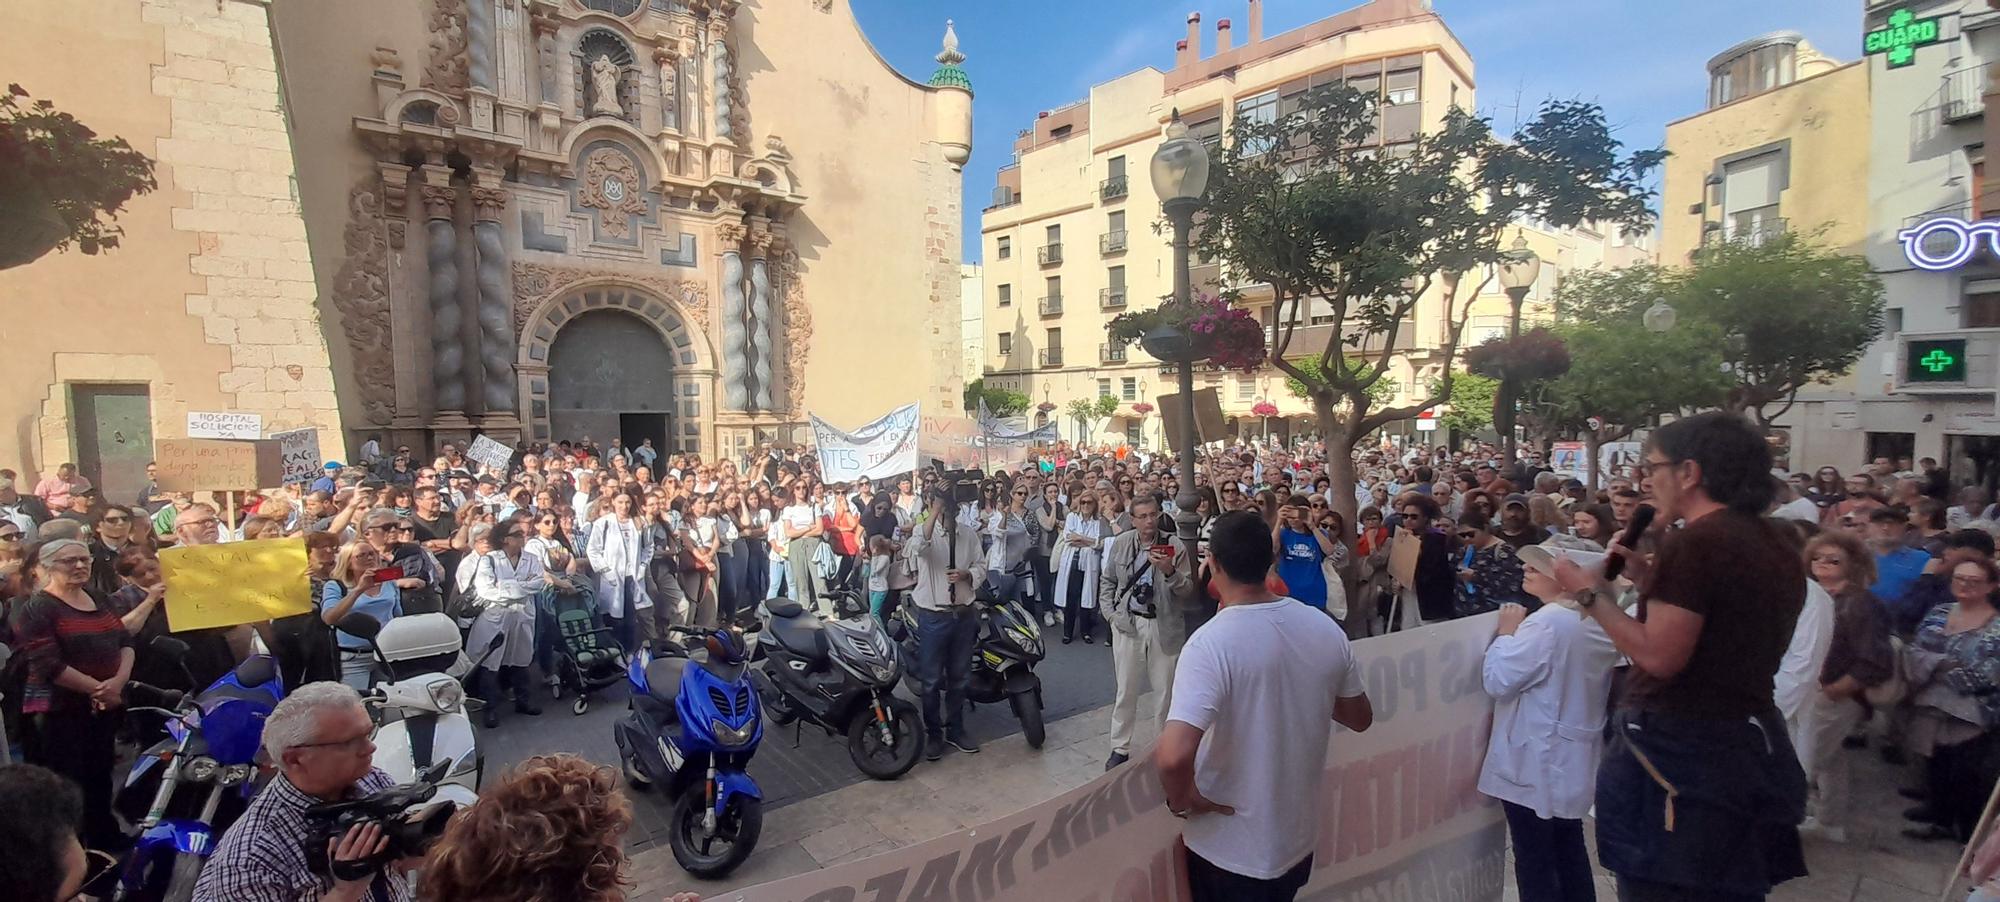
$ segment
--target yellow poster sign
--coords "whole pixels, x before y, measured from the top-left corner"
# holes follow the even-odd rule
[[[165,549],[159,555],[167,590],[164,599],[171,632],[238,625],[310,612],[312,608],[307,570],[307,553],[303,539],[295,537]]]

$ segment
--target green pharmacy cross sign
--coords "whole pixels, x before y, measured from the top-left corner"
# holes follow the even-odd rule
[[[1906,8],[1899,8],[1889,16],[1884,27],[1868,32],[1865,37],[1864,48],[1867,55],[1886,55],[1888,69],[1912,65],[1916,48],[1937,43],[1941,35],[1941,17],[1918,19]]]
[[[1904,381],[1910,383],[1962,383],[1966,380],[1966,339],[1948,339],[1944,340],[1914,340],[1907,343],[1904,373]]]

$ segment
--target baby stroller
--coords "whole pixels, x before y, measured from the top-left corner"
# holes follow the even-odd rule
[[[620,661],[621,649],[613,636],[613,632],[600,621],[593,599],[588,593],[557,593],[554,600],[555,616],[558,633],[555,664],[557,684],[551,691],[558,698],[565,689],[576,694],[571,706],[573,714],[582,715],[589,709],[589,692],[620,682],[625,673]]]

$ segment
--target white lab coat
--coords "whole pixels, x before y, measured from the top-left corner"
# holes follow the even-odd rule
[[[1549,603],[1528,616],[1512,636],[1497,637],[1487,650],[1482,667],[1483,688],[1496,702],[1492,731],[1477,787],[1484,794],[1534,810],[1540,818],[1582,819],[1592,804],[1612,671],[1619,654],[1602,628],[1573,608]]]
[[[541,559],[524,551],[516,564],[509,561],[503,551],[494,551],[476,560],[473,587],[484,607],[468,631],[466,647],[475,650],[475,658],[482,654],[495,635],[505,637],[502,649],[486,659],[485,667],[493,671],[501,667],[526,667],[533,663],[535,644],[536,595],[550,586]]]
[[[1785,721],[1796,753],[1810,777],[1812,767],[1821,673],[1835,627],[1835,603],[1830,594],[1815,581],[1808,579],[1805,602],[1797,621],[1786,653],[1774,678],[1774,700]]]
[[[1109,526],[1104,520],[1095,517],[1087,518],[1073,512],[1068,515],[1055,547],[1058,554],[1054,599],[1057,605],[1068,605],[1070,575],[1073,564],[1079,568],[1084,579],[1079,599],[1079,607],[1086,610],[1095,608],[1098,602],[1097,595],[1103,550],[1109,540],[1105,536]],[[1076,546],[1068,543],[1073,536],[1091,539],[1096,543],[1090,546]]]
[[[653,555],[646,523],[636,517],[630,520],[630,537],[625,535],[614,515],[605,515],[591,524],[586,556],[597,577],[596,595],[600,609],[608,616],[620,618],[628,616],[628,610],[648,610],[654,604],[646,589],[646,567]],[[629,584],[634,594],[627,599],[625,589]]]

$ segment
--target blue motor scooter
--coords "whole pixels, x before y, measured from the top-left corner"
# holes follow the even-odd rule
[[[669,633],[702,640],[695,653],[671,638],[656,652],[643,648],[632,656],[627,669],[633,710],[613,727],[624,775],[636,790],[658,785],[674,798],[669,844],[680,867],[704,879],[725,876],[747,859],[761,833],[762,791],[745,771],[762,738],[761,702],[749,679],[747,644],[736,630],[672,627]]]
[[[185,902],[192,899],[200,871],[228,825],[241,812],[259,784],[257,763],[264,723],[285,692],[273,657],[257,656],[248,660],[195,696],[133,682],[127,684],[128,699],[152,701],[158,705],[128,705],[128,710],[164,715],[169,736],[142,753],[128,775],[123,792],[137,795],[149,781],[158,781],[150,805],[137,823],[138,839],[122,866],[112,899],[127,902]],[[179,661],[187,646],[168,636],[153,640],[153,649]],[[206,791],[189,793],[180,790],[204,784]]]

